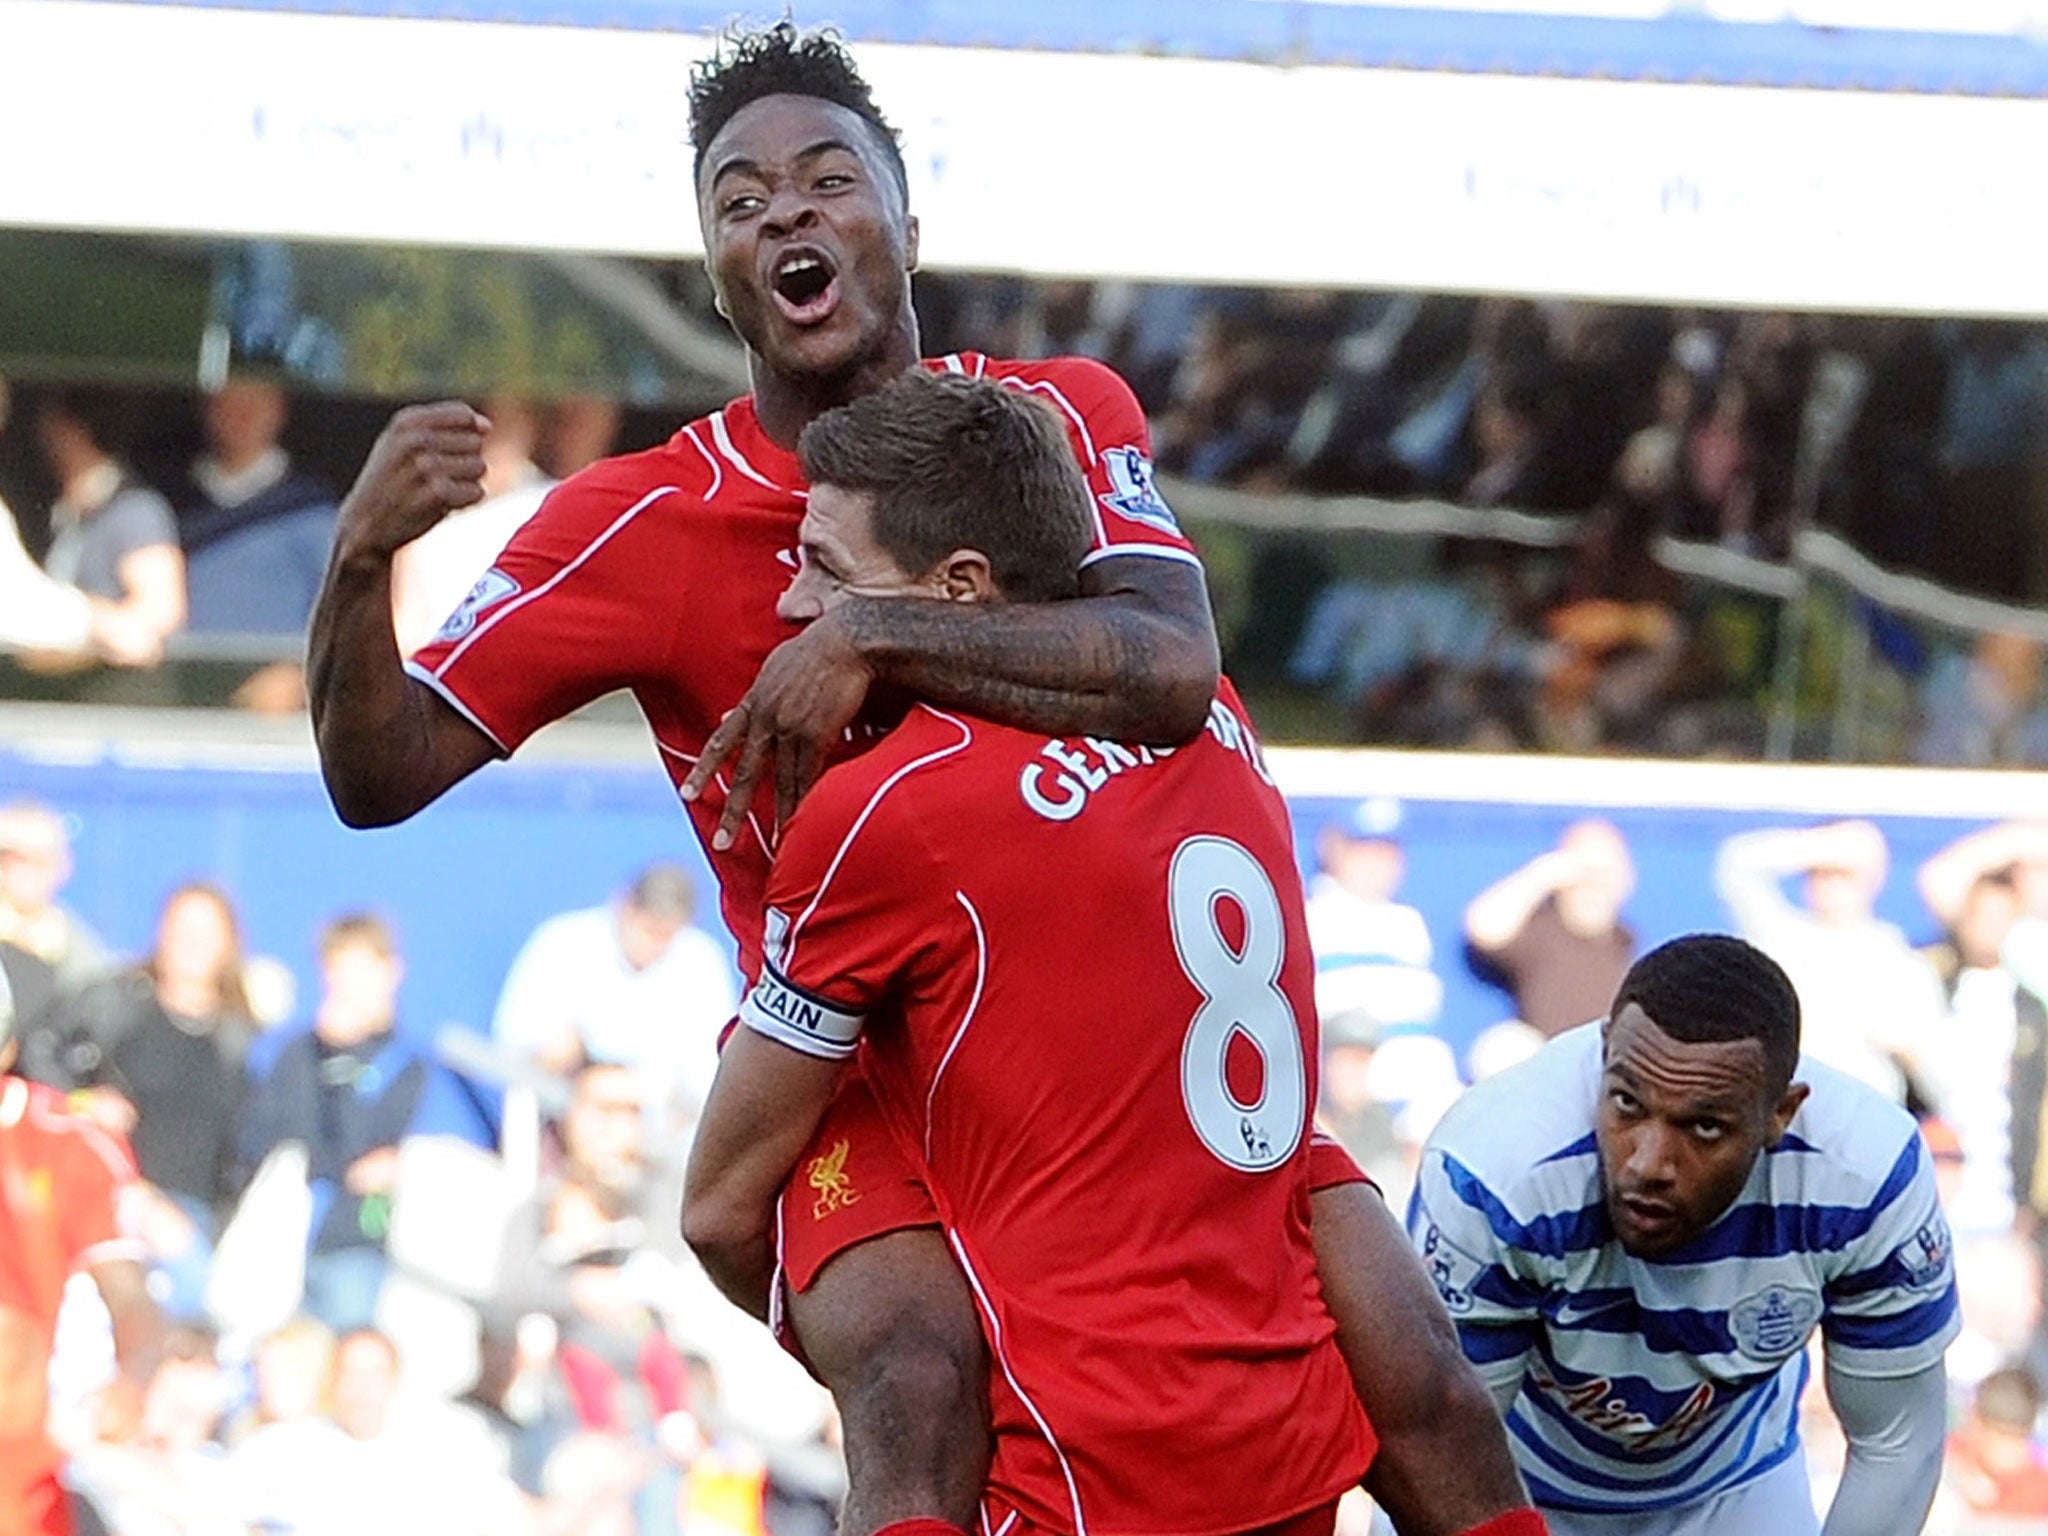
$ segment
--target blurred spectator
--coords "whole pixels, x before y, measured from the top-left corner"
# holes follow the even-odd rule
[[[1558,405],[1553,375],[1546,357],[1518,358],[1497,366],[1482,383],[1474,401],[1471,432],[1477,462],[1457,493],[1465,505],[1542,511],[1557,510],[1560,506],[1553,459]]]
[[[98,623],[105,655],[121,665],[152,666],[162,659],[164,643],[186,620],[185,568],[169,503],[116,457],[111,445],[114,428],[108,401],[81,390],[59,390],[42,397],[36,417],[37,438],[60,492],[51,512],[53,539],[44,561],[48,575],[107,603]]]
[[[1654,391],[1654,419],[1630,435],[1615,466],[1613,487],[1626,506],[1646,512],[1658,532],[1671,532],[1684,484],[1684,455],[1692,431],[1699,421],[1704,390],[1701,376],[1673,354],[1659,374]]]
[[[1641,748],[1653,740],[1688,651],[1677,577],[1654,559],[1650,515],[1611,497],[1583,519],[1561,579],[1544,604],[1538,625],[1554,649],[1543,671],[1540,718],[1545,745],[1586,753],[1615,743]]]
[[[92,651],[95,615],[90,599],[75,587],[53,580],[34,561],[24,547],[13,511],[0,499],[0,652],[17,651],[53,656],[64,661],[84,660]],[[0,376],[0,432],[7,426],[10,399],[6,379]]]
[[[273,637],[296,658],[323,577],[337,517],[336,496],[328,486],[296,469],[280,442],[290,409],[281,383],[263,374],[234,374],[202,399],[201,418],[206,447],[173,494],[186,565],[190,631],[201,634]],[[243,681],[237,701],[272,714],[304,707],[303,670],[294,658],[270,663]]]
[[[118,1375],[101,1390],[95,1414],[99,1433],[118,1440],[133,1432],[162,1341],[162,1319],[150,1299],[138,1244],[124,1233],[116,1209],[135,1174],[126,1148],[87,1120],[69,1113],[56,1091],[11,1075],[15,1053],[11,994],[0,977],[0,1475],[0,1531],[28,1536],[68,1536],[74,1527],[59,1478],[63,1457],[48,1430],[51,1359],[67,1285],[75,1274],[89,1274],[110,1316]]]
[[[1404,812],[1397,800],[1373,796],[1323,826],[1316,839],[1319,869],[1309,882],[1306,907],[1309,941],[1316,960],[1316,1004],[1326,1027],[1342,1015],[1361,1013],[1379,1033],[1433,1026],[1442,1007],[1443,983],[1433,970],[1433,947],[1421,912],[1395,899],[1405,872],[1405,854],[1398,836]]]
[[[98,1442],[73,1458],[68,1479],[109,1531],[121,1536],[244,1536],[242,1505],[228,1459],[214,1439],[228,1402],[228,1383],[215,1354],[215,1340],[204,1329],[182,1324],[167,1331],[160,1360],[143,1397],[139,1426],[132,1439]]]
[[[1915,756],[1922,764],[1942,766],[1985,767],[2048,765],[2048,705],[2042,701],[2043,653],[2040,641],[2015,632],[1995,631],[1979,636],[1966,657],[1952,652],[1934,663],[1920,689],[1924,719]]]
[[[1756,496],[1756,448],[1750,420],[1750,392],[1744,377],[1733,371],[1722,374],[1713,388],[1708,409],[1694,421],[1685,438],[1682,457],[1684,469],[1678,514],[1672,531],[1680,537],[1714,543],[1745,551],[1752,549]]]
[[[526,940],[508,971],[493,1018],[493,1038],[554,1073],[567,1074],[584,1061],[610,1062],[632,1067],[651,1111],[666,1119],[677,1105],[693,1119],[715,1073],[717,1035],[738,1006],[732,965],[715,939],[693,924],[697,896],[690,875],[679,864],[648,864],[609,904],[561,913],[542,922]]]
[[[1534,637],[1521,629],[1497,587],[1497,568],[1488,563],[1479,570],[1438,578],[1383,583],[1354,579],[1331,582],[1314,599],[1287,667],[1291,679],[1306,686],[1333,686],[1352,720],[1356,740],[1511,750],[1522,743],[1528,686],[1544,660]]]
[[[141,1229],[166,1289],[160,1300],[175,1318],[196,1319],[203,1307],[208,1264],[227,1204],[238,1188],[236,1130],[244,1094],[244,1060],[252,1022],[243,980],[244,956],[238,915],[226,893],[209,883],[190,883],[173,890],[160,909],[154,946],[138,966],[90,986],[65,1009],[68,1042],[65,1065],[74,1089],[73,1103],[104,1128],[131,1140],[147,1194]]]
[[[231,1432],[229,1462],[243,1517],[251,1528],[313,1535],[333,1528],[337,1477],[345,1464],[346,1436],[324,1411],[334,1362],[335,1336],[319,1321],[303,1316],[292,1319],[258,1341],[253,1354],[254,1401],[248,1421]]]
[[[581,394],[555,400],[548,410],[539,456],[543,472],[554,480],[563,480],[614,452],[622,421],[620,402],[607,395]]]
[[[1934,1028],[1944,1009],[1934,970],[1895,925],[1878,917],[1874,908],[1888,876],[1889,848],[1881,830],[1868,821],[1842,821],[1814,827],[1758,830],[1729,837],[1716,852],[1713,881],[1740,934],[1782,965],[1800,995],[1803,1051],[1903,1101],[1912,1064],[1938,1039]],[[1788,899],[1781,882],[1795,874],[1803,879],[1802,901]]]
[[[308,1175],[315,1197],[305,1276],[305,1310],[340,1332],[372,1321],[388,1267],[386,1248],[401,1140],[411,1128],[428,1084],[430,1064],[397,1029],[397,1002],[404,971],[393,929],[375,914],[355,913],[336,918],[324,927],[318,945],[323,990],[310,1026],[289,1039],[269,1071],[250,1091],[240,1129],[242,1166],[254,1169],[284,1142],[302,1143],[308,1151]]]
[[[1917,881],[1923,898],[1944,929],[1945,940],[1930,952],[1948,1003],[1948,1023],[1938,1048],[1923,1055],[1924,1072],[1943,1119],[1953,1130],[1963,1160],[1953,1190],[1944,1191],[1945,1206],[1962,1235],[1990,1228],[2000,1219],[2032,1244],[2037,1276],[2048,1277],[2048,1006],[2039,990],[2048,975],[2029,968],[2029,898],[2048,877],[2048,824],[2013,822],[1988,826],[1952,841],[1922,864]],[[2037,1285],[2027,1291],[2041,1316],[2048,1316],[2048,1298]],[[2048,1337],[2036,1335],[2032,1355],[2048,1361]]]
[[[690,1387],[683,1355],[666,1333],[668,1315],[678,1303],[678,1265],[684,1255],[674,1210],[681,1169],[652,1162],[635,1075],[623,1067],[599,1063],[582,1068],[562,1123],[563,1163],[509,1222],[493,1302],[506,1330],[527,1314],[543,1314],[555,1324],[557,1368],[580,1428],[628,1437],[646,1453],[641,1536],[674,1536],[680,1471],[662,1452],[668,1421],[690,1409]]]
[[[397,1350],[388,1336],[368,1327],[344,1334],[335,1350],[329,1414],[348,1442],[334,1464],[335,1509],[346,1514],[335,1530],[388,1536],[499,1536],[530,1529],[531,1513],[508,1474],[494,1439],[473,1417],[450,1403],[407,1391]]]
[[[1929,543],[1928,573],[1941,583],[2001,599],[2023,601],[2039,597],[2032,525],[2040,513],[2030,502],[2029,480],[2039,449],[2040,424],[2048,414],[2048,343],[2037,329],[2005,321],[1979,320],[1941,323],[1936,330],[1949,366],[1935,450],[1943,478],[1937,537]]]
[[[69,836],[64,818],[41,802],[23,799],[0,805],[0,941],[32,956],[51,968],[53,984],[60,994],[74,991],[112,969],[113,958],[102,940],[77,914],[58,900],[74,869]]]
[[[1925,951],[1942,984],[1946,1007],[1939,1048],[1923,1054],[1923,1076],[1937,1112],[1956,1130],[1965,1159],[1960,1189],[1945,1203],[1951,1222],[1961,1232],[2011,1230],[2021,1203],[2032,1206],[2044,1099],[2048,1099],[2048,1007],[2003,964],[2003,946],[2020,914],[2020,893],[2008,864],[1984,866],[1982,856],[1997,857],[1996,840],[1974,832],[1938,851],[1920,869],[1922,896],[1943,924],[1944,940]],[[2048,1169],[2043,1169],[2039,1198],[2048,1210]]]
[[[1549,1037],[1603,1015],[1635,955],[1637,937],[1620,915],[1635,887],[1636,872],[1625,838],[1610,822],[1588,818],[1569,825],[1553,847],[1484,889],[1467,905],[1464,916],[1465,937],[1478,968],[1510,993],[1519,1018]]]
[[[1938,1528],[1965,1510],[1969,1515],[2048,1520],[2048,1460],[2036,1436],[2042,1401],[2034,1378],[2023,1368],[2011,1366],[1993,1372],[1979,1383],[1966,1412],[1948,1443],[1942,1493],[1934,1524]],[[1952,1501],[1961,1511],[1942,1509]]]
[[[1370,1017],[1353,1011],[1327,1019],[1322,1032],[1323,1059],[1317,1115],[1317,1126],[1336,1138],[1392,1202],[1394,1192],[1412,1185],[1412,1170],[1403,1163],[1394,1109],[1375,1096],[1371,1068],[1380,1037]]]
[[[398,551],[391,568],[394,628],[401,654],[411,655],[447,622],[516,532],[538,508],[555,481],[534,462],[541,422],[531,402],[512,397],[495,397],[485,404],[492,427],[484,445],[483,501],[452,512],[432,529]]]

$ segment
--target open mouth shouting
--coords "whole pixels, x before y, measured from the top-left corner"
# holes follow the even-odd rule
[[[793,246],[785,250],[776,261],[771,276],[771,288],[779,311],[788,322],[801,326],[815,325],[827,319],[837,309],[841,293],[836,266],[826,252],[814,246]]]

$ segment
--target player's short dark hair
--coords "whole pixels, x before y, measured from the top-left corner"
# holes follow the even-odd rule
[[[1772,1094],[1782,1093],[1796,1070],[1800,1040],[1800,1005],[1796,991],[1783,969],[1760,949],[1730,934],[1697,933],[1673,939],[1639,958],[1625,976],[1610,1007],[1610,1020],[1632,1002],[1670,1037],[1688,1043],[1713,1043],[1755,1039],[1763,1049]]]
[[[803,430],[797,449],[808,480],[872,496],[874,539],[905,573],[920,576],[957,549],[975,549],[987,555],[996,584],[1006,597],[1019,601],[1046,601],[1078,596],[1078,570],[1089,548],[1088,492],[1061,423],[1044,404],[999,383],[913,369],[874,393],[820,415]]]
[[[701,173],[706,150],[732,116],[758,99],[779,94],[810,96],[843,106],[866,123],[892,169],[900,191],[907,193],[907,177],[899,137],[873,100],[872,91],[836,31],[826,28],[806,33],[787,19],[763,30],[726,32],[715,54],[693,67],[688,91],[689,131],[694,150],[693,177]]]

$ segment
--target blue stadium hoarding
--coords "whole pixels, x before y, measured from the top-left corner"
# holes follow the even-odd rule
[[[2026,34],[1946,30],[1928,26],[1822,25],[1789,18],[1762,21],[1719,18],[1703,6],[1674,6],[1661,15],[1572,15],[1564,5],[1545,12],[1279,0],[1034,0],[1029,4],[998,4],[983,0],[834,0],[795,8],[800,23],[836,25],[851,38],[874,43],[1168,56],[1222,60],[1686,83],[2019,96],[2048,95],[2048,49]],[[231,0],[234,9],[445,19],[622,30],[713,32],[746,13],[718,0]]]

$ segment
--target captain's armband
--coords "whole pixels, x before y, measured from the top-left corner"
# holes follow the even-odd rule
[[[770,964],[763,967],[761,977],[744,1000],[739,1011],[740,1022],[760,1034],[807,1055],[827,1059],[844,1059],[854,1054],[864,1023],[864,1015],[851,1013],[794,986]]]

